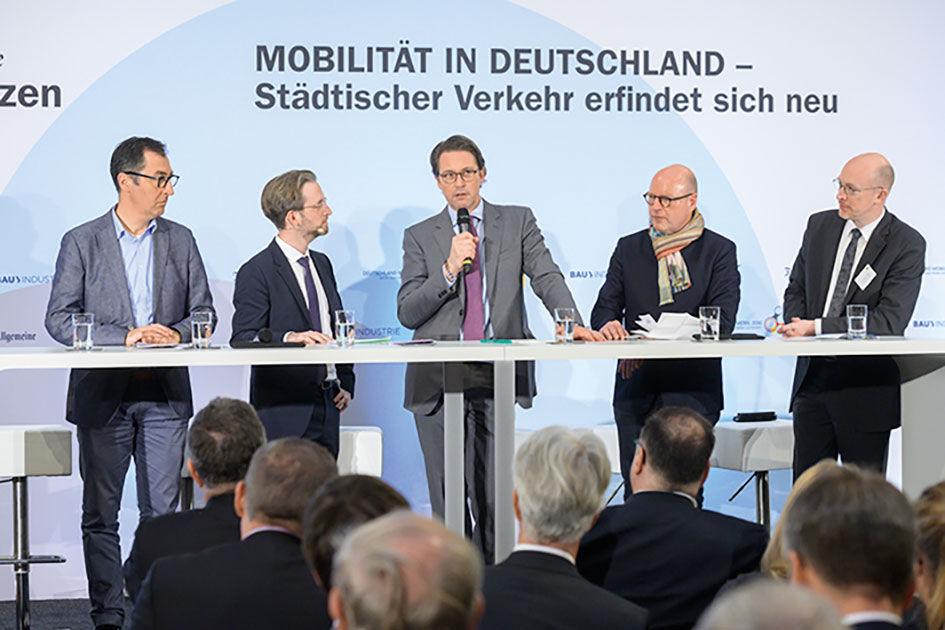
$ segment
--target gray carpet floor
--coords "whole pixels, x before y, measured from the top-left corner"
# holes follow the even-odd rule
[[[30,602],[30,609],[32,621],[31,630],[94,630],[89,614],[90,603],[88,599],[69,599],[67,600],[35,600]],[[12,630],[16,629],[15,608],[15,601],[1,601],[0,606],[0,630]],[[125,628],[130,628],[131,606],[126,606],[126,615]]]

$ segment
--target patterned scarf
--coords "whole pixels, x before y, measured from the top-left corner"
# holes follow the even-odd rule
[[[691,282],[687,266],[681,254],[681,250],[702,236],[705,224],[703,217],[696,208],[689,223],[676,233],[669,235],[663,234],[651,226],[649,232],[653,248],[658,261],[658,282],[660,301],[660,306],[673,303],[673,294],[678,293],[690,287]]]

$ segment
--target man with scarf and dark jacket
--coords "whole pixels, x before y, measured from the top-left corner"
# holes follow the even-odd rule
[[[644,198],[648,205],[650,224],[648,228],[621,238],[611,258],[605,282],[600,291],[591,315],[591,325],[610,340],[626,338],[640,316],[648,314],[658,321],[663,312],[688,313],[696,317],[700,306],[720,306],[720,333],[727,334],[733,331],[740,295],[735,243],[704,227],[705,222],[697,207],[697,180],[689,168],[676,164],[656,172]],[[696,410],[714,424],[718,420],[723,403],[720,359],[663,359],[655,360],[623,359],[618,363],[613,404],[619,439],[621,471],[625,482],[625,498],[631,491],[628,476],[629,465],[634,453],[634,441],[638,438],[646,417],[664,406],[681,406]]]

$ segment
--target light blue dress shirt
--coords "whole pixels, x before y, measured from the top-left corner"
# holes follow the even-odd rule
[[[156,228],[156,221],[152,219],[145,231],[139,236],[134,236],[125,229],[118,218],[113,207],[112,216],[124,265],[127,283],[135,320],[135,328],[153,323],[153,234]]]

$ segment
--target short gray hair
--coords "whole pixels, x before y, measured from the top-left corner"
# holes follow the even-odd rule
[[[559,426],[551,426],[536,432],[520,448],[515,458],[514,481],[517,492],[523,532],[527,538],[541,544],[552,542],[567,543],[577,542],[590,528],[594,518],[604,507],[603,496],[611,477],[610,464],[603,441],[588,430],[573,430]]]
[[[796,630],[841,630],[845,627],[833,606],[810,590],[768,578],[758,578],[753,581],[720,596],[702,616],[694,630],[728,630],[733,627],[742,630],[778,630],[782,628],[790,628]]]
[[[311,441],[295,437],[275,439],[260,447],[252,457],[245,479],[246,492],[245,499],[245,508],[250,518],[258,520],[275,519],[292,521],[300,523],[306,506],[324,482],[338,475],[337,466],[333,457],[324,447]]]
[[[346,619],[351,630],[464,630],[472,625],[481,591],[483,565],[477,550],[464,538],[448,529],[440,522],[403,510],[399,510],[371,521],[353,531],[345,540],[335,557],[333,581],[341,600]]]

